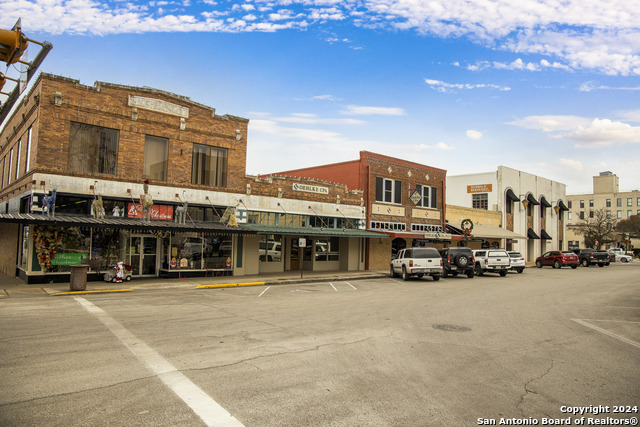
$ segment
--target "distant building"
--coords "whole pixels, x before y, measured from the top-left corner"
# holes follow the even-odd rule
[[[636,215],[640,215],[640,190],[627,191],[621,192],[619,188],[619,177],[609,171],[604,171],[593,177],[593,193],[588,194],[568,195],[567,200],[569,210],[568,214],[567,233],[570,249],[584,248],[586,244],[583,235],[578,232],[578,225],[590,218],[594,218],[596,211],[603,210],[607,218],[618,221]],[[629,250],[640,247],[640,239],[634,238],[630,240],[628,236],[617,234],[605,241],[597,243],[605,249],[613,247],[624,247]]]
[[[473,230],[474,238],[485,238],[495,243],[499,237],[501,246],[508,250],[519,250],[528,262],[532,262],[543,253],[550,250],[562,250],[568,248],[565,237],[566,185],[561,183],[503,166],[499,166],[497,171],[491,172],[451,176],[447,176],[447,203],[451,205],[501,212],[500,232],[492,228],[481,227]]]

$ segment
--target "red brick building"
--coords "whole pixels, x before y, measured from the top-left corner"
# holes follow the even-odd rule
[[[405,247],[424,246],[442,247],[458,237],[452,235],[445,222],[446,171],[441,169],[374,153],[362,151],[358,160],[275,173],[274,176],[283,176],[318,179],[343,184],[348,188],[362,190],[365,197],[367,231],[384,232],[391,239],[368,239],[367,244],[367,269],[384,270],[388,268],[393,253]]]
[[[0,133],[0,271],[32,281],[69,280],[70,265],[91,262],[94,269],[103,271],[118,260],[132,266],[134,276],[161,276],[219,274],[242,275],[295,270],[302,266],[308,270],[364,270],[364,239],[377,235],[364,230],[363,192],[315,179],[285,178],[260,178],[246,175],[248,118],[216,114],[215,109],[162,90],[97,82],[91,87],[65,77],[41,74],[7,119]],[[142,198],[154,199],[145,221]],[[55,192],[55,204],[49,205],[43,202]],[[307,246],[301,248],[299,238],[307,238]]]

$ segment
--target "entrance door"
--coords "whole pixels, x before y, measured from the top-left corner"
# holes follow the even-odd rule
[[[300,260],[301,256],[299,244],[299,238],[291,238],[290,261],[290,270],[300,270]]]
[[[131,254],[132,276],[156,276],[157,248],[157,238],[152,236],[132,236],[130,248]]]

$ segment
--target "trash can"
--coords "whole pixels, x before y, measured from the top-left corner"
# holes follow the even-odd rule
[[[88,271],[89,265],[71,265],[70,282],[70,291],[82,291],[86,290],[87,280]]]

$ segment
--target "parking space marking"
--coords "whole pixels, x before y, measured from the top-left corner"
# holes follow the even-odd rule
[[[349,283],[350,282],[345,282],[345,283],[355,290],[357,290],[357,288]]]
[[[91,314],[93,315],[112,333],[150,370],[172,391],[190,407],[195,414],[199,416],[207,426],[243,426],[243,424],[234,417],[196,385],[156,351],[134,335],[106,312],[82,297],[73,297],[77,302]]]
[[[334,290],[335,291],[337,292],[338,291],[336,287],[331,283],[329,283],[330,285]]]
[[[258,297],[260,297],[266,292],[270,289],[271,286],[269,286],[261,292]]]
[[[580,324],[612,337],[638,348],[640,348],[640,343],[624,337],[613,333],[607,330],[594,325],[587,322],[581,319],[570,319],[575,322]]]

